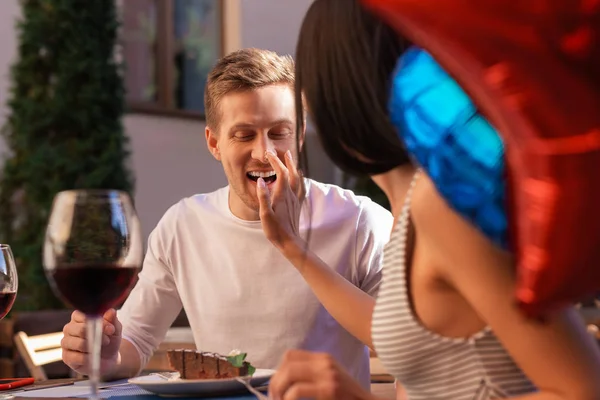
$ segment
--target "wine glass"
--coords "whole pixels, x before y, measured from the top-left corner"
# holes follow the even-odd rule
[[[8,244],[0,244],[0,321],[8,314],[12,307],[16,298],[16,295],[18,287],[18,277],[15,263],[11,248]]]
[[[130,198],[126,193],[115,190],[70,190],[57,193],[54,199],[44,241],[43,261],[46,274],[56,294],[69,306],[86,314],[86,332],[90,357],[89,376],[92,399],[98,399],[98,387],[100,376],[101,343],[103,324],[103,314],[111,308],[119,306],[128,295],[135,282],[143,258],[142,243],[139,221]]]
[[[15,301],[18,287],[18,276],[16,268],[16,264],[12,252],[11,247],[7,244],[0,244],[0,320],[4,318],[10,311]],[[10,394],[0,394],[0,399],[4,399],[9,400],[14,398],[14,395]]]

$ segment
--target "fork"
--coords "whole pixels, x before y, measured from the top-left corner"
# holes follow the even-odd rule
[[[235,377],[236,380],[244,385],[249,392],[256,396],[258,400],[268,400],[270,399],[255,388],[250,384],[251,376],[247,376],[245,377]]]

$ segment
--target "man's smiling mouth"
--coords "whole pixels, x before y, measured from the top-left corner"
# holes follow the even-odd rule
[[[259,177],[262,177],[266,184],[268,184],[273,183],[276,179],[276,175],[275,171],[251,171],[247,173],[247,177],[251,180],[255,182],[257,181]]]

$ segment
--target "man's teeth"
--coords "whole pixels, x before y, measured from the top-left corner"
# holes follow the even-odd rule
[[[258,177],[267,178],[276,175],[274,171],[264,172],[259,172],[253,171],[248,173],[250,176],[258,178]]]

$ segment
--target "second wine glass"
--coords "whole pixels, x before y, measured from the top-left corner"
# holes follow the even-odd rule
[[[14,257],[10,246],[6,244],[0,244],[0,319],[3,319],[11,310],[16,298],[18,286],[18,277]]]
[[[130,198],[126,193],[113,190],[73,190],[58,193],[54,200],[46,232],[43,258],[46,274],[56,293],[67,305],[84,313],[87,321],[86,331],[90,358],[89,375],[92,392],[92,398],[97,399],[100,374],[101,340],[104,312],[121,304],[130,292],[142,263],[143,254],[141,233],[138,219]]]

